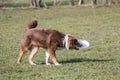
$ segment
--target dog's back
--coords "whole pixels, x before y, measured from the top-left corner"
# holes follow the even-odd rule
[[[31,46],[36,46],[41,47],[46,49],[50,46],[52,42],[57,44],[62,44],[59,46],[63,46],[61,41],[63,40],[61,40],[65,35],[64,34],[56,30],[46,29],[40,29],[36,28],[38,23],[36,19],[33,19],[29,21],[26,28],[25,33],[24,31],[23,35],[20,45],[21,49],[25,49],[29,50],[33,47]]]

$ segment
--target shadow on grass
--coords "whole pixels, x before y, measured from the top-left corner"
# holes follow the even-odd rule
[[[87,62],[102,62],[100,63],[105,62],[115,61],[112,59],[95,59],[83,58],[74,58],[76,59],[71,59],[64,61],[57,61],[62,64],[70,63],[74,63]],[[38,65],[42,64],[46,64],[43,62],[41,63],[37,63]],[[49,63],[54,64],[52,62]],[[38,60],[38,62],[39,62],[39,61]]]
[[[64,61],[59,61],[59,63],[63,64],[70,63],[74,63],[87,62],[109,62],[114,60],[112,59],[94,59],[84,58],[80,59],[82,58],[74,58],[76,59],[72,59]],[[46,64],[43,62],[39,64],[37,62],[38,65],[42,64]],[[54,64],[52,62],[49,63]]]
[[[76,59],[72,59],[64,61],[61,61],[59,62],[64,64],[65,63],[73,63],[86,62],[106,62],[113,61],[113,59],[90,59],[86,58],[84,59],[76,58],[78,59],[74,58]]]

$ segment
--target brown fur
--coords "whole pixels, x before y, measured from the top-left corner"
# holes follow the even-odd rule
[[[49,53],[50,57],[55,65],[57,62],[58,64],[55,52],[57,49],[57,48],[61,47],[59,48],[64,48],[65,46],[63,45],[63,41],[65,36],[66,35],[56,30],[46,29],[41,29],[35,28],[37,25],[37,20],[33,19],[28,23],[26,31],[23,34],[23,36],[20,43],[20,54],[19,54],[17,63],[20,64],[22,57],[28,50],[31,51],[30,55],[28,59],[30,64],[35,65],[35,63],[33,63],[32,59],[34,55],[35,55],[39,48],[43,48]],[[75,49],[77,50],[80,45],[77,43],[77,39],[72,36],[69,35],[68,45],[69,49]]]
[[[38,21],[35,19],[31,19],[28,23],[26,27],[26,30],[34,28],[36,28],[38,24]]]

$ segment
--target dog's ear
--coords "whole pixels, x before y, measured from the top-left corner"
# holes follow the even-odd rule
[[[66,35],[64,40],[65,42],[65,46],[67,50],[71,49],[75,49],[76,47],[77,39],[72,36],[73,35],[67,34],[69,35]]]
[[[71,49],[79,50],[80,45],[81,46],[78,41],[77,39],[72,36],[68,36],[69,38],[68,37],[68,42],[67,46],[68,50]]]
[[[68,50],[73,46],[74,42],[74,37],[70,35],[68,37],[68,42],[67,46]]]

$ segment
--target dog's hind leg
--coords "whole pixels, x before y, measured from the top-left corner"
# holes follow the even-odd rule
[[[32,50],[31,51],[30,55],[28,59],[30,64],[32,65],[36,65],[32,60],[32,59],[37,52],[39,48],[40,47],[34,46]]]
[[[23,56],[27,51],[29,49],[23,50],[20,48],[20,52],[18,57],[17,64],[20,64]]]

